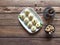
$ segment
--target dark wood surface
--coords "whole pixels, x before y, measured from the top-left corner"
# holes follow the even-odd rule
[[[0,45],[60,45],[60,1],[58,0],[0,0]],[[39,14],[39,17],[40,15],[44,22],[43,28],[37,33],[33,35],[30,35],[22,26],[19,22],[18,20],[18,16],[21,11],[25,8],[27,7],[31,7],[35,9],[34,10]],[[49,38],[47,37],[45,31],[44,33],[44,29],[46,22],[43,17],[43,11],[46,7],[47,6],[52,6],[55,10],[56,14],[54,19],[52,23],[55,27],[55,31],[56,30],[52,36],[53,37]]]

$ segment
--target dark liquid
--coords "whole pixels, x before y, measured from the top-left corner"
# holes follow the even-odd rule
[[[53,9],[49,9],[46,14],[46,18],[49,19],[53,18],[54,16],[54,10]]]
[[[49,9],[48,12],[49,16],[53,16],[54,10],[53,9]]]

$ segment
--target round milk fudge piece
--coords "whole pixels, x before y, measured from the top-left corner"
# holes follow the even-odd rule
[[[28,16],[29,20],[32,20],[33,18],[33,14],[31,12]]]
[[[36,26],[32,26],[31,29],[32,32],[35,32],[36,30]]]
[[[29,11],[27,8],[25,11],[25,15],[28,16],[30,12]]]
[[[27,26],[30,28],[32,27],[32,22],[30,22],[32,21],[28,22]]]
[[[40,27],[41,26],[40,22],[37,22],[36,25],[36,27]]]
[[[34,17],[32,20],[33,25],[36,25],[37,21],[36,17],[35,19]]]
[[[24,20],[25,16],[25,14],[21,14],[19,15],[22,20]]]
[[[26,17],[24,20],[25,23],[27,24],[29,21],[30,20]]]

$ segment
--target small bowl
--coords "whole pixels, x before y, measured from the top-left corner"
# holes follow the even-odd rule
[[[44,29],[45,32],[50,35],[53,33],[54,33],[55,29],[54,25],[50,24],[47,24]],[[54,27],[54,30],[53,30],[49,29],[51,30],[46,30],[47,26],[49,26],[49,25]],[[50,26],[50,28],[51,28],[51,27]]]
[[[53,8],[49,6],[50,7],[45,8],[44,12],[43,10],[43,15],[46,20],[53,19],[55,15],[55,11],[54,8]]]

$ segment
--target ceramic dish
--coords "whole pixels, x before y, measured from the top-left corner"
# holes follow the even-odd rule
[[[18,15],[18,19],[19,21],[26,30],[27,31],[30,33],[34,33],[38,31],[42,28],[43,24],[43,22],[40,16],[35,12],[33,8],[28,7],[28,8],[23,9],[21,13]]]

